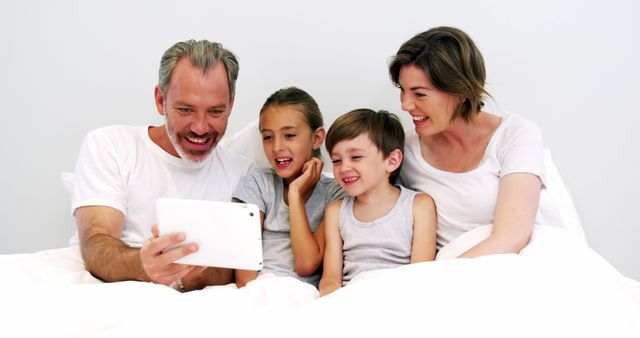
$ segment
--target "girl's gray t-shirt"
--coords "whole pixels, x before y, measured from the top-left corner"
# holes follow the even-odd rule
[[[245,176],[240,182],[233,193],[233,197],[247,203],[255,204],[265,215],[263,234],[263,268],[259,274],[272,273],[278,276],[290,276],[311,284],[317,287],[321,276],[320,268],[314,275],[304,277],[297,275],[291,247],[289,215],[289,208],[284,202],[283,198],[284,184],[283,179],[278,176],[272,168],[255,168],[249,172]],[[346,196],[339,184],[334,179],[323,174],[317,183],[311,196],[305,205],[307,215],[311,231],[315,231],[323,219],[325,210],[328,204]]]

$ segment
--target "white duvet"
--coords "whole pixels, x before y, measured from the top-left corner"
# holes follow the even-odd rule
[[[489,230],[481,228],[460,238],[441,250],[438,261],[410,265],[395,269],[374,271],[359,275],[352,283],[328,296],[321,298],[313,287],[291,278],[266,276],[239,290],[233,285],[213,287],[183,294],[161,285],[136,282],[102,283],[84,270],[78,247],[72,247],[27,254],[0,256],[0,287],[1,314],[0,337],[192,337],[230,335],[262,335],[278,337],[381,336],[461,337],[640,337],[640,283],[623,276],[579,239],[558,228],[537,227],[529,245],[519,254],[495,255],[472,259],[448,259],[486,236]]]

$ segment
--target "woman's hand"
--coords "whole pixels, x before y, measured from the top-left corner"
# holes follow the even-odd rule
[[[519,253],[528,243],[532,233],[538,208],[542,183],[538,176],[527,173],[510,173],[501,179],[498,198],[491,235],[461,255],[460,258],[469,258],[492,254],[511,253]]]

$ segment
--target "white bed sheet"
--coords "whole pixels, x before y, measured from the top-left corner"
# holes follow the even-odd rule
[[[537,227],[531,242],[521,254],[495,255],[472,259],[447,259],[361,274],[353,283],[321,299],[313,287],[294,279],[268,276],[239,289],[233,285],[213,287],[183,294],[162,285],[137,282],[102,283],[84,270],[78,247],[72,247],[27,254],[0,256],[0,296],[2,300],[0,334],[4,337],[140,337],[213,336],[236,333],[242,336],[257,334],[282,337],[307,336],[397,336],[403,334],[411,336],[543,337],[583,336],[640,337],[640,283],[623,276],[578,238],[561,229],[553,227]],[[483,238],[487,231],[481,229],[450,244],[453,249],[460,250]]]

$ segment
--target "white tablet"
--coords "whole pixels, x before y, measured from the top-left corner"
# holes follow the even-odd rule
[[[161,198],[156,201],[158,228],[160,235],[178,232],[184,233],[186,237],[184,243],[195,243],[200,247],[198,251],[182,258],[177,263],[206,266],[250,270],[260,270],[262,266],[262,241],[259,209],[252,204],[195,200]]]

